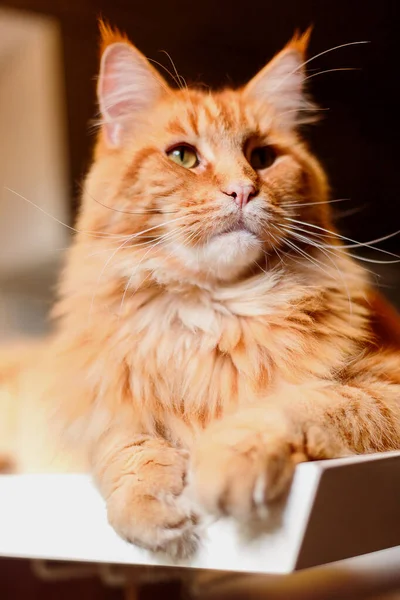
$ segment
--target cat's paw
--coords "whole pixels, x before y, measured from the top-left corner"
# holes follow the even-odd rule
[[[216,514],[229,514],[240,520],[246,520],[254,516],[264,516],[268,509],[268,504],[282,497],[288,489],[292,479],[295,467],[300,462],[307,460],[306,454],[301,449],[301,439],[296,432],[290,430],[289,424],[284,418],[274,417],[261,421],[257,418],[253,421],[249,418],[242,423],[237,418],[227,419],[214,424],[202,435],[193,451],[190,478],[190,493],[204,510]]]
[[[268,507],[284,496],[290,486],[296,465],[304,461],[344,456],[348,453],[341,442],[333,438],[328,431],[312,423],[299,422],[280,411],[254,408],[242,411],[212,424],[201,436],[192,451],[189,485],[190,495],[203,509],[214,514],[225,514],[233,516],[240,520],[268,516]]]
[[[162,551],[174,558],[185,558],[193,554],[198,544],[199,536],[197,530],[198,519],[191,504],[182,493],[185,487],[187,464],[187,453],[171,448],[162,452],[159,457],[150,459],[140,475],[130,474],[124,476],[107,501],[108,518],[110,523],[120,536],[132,543],[153,551]]]

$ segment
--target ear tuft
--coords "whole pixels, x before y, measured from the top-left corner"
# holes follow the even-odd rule
[[[302,33],[298,30],[296,30],[292,38],[285,47],[297,50],[302,56],[305,60],[313,28],[313,25],[310,25],[307,30]]]
[[[99,17],[98,24],[100,36],[100,57],[105,52],[106,48],[112,44],[117,43],[125,43],[129,44],[129,38],[117,28],[112,26],[106,21]]]

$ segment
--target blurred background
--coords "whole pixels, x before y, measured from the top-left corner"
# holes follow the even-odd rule
[[[171,65],[164,51],[168,51],[181,75],[189,82],[220,86],[244,83],[287,42],[295,30],[314,25],[309,56],[349,42],[366,41],[371,43],[345,47],[321,56],[309,64],[309,89],[322,108],[322,121],[305,132],[329,173],[333,198],[348,199],[336,205],[338,225],[343,234],[363,242],[379,238],[400,228],[400,205],[398,194],[399,145],[398,90],[398,32],[400,5],[396,0],[303,0],[235,2],[225,0],[179,1],[77,0],[2,0],[0,13],[0,337],[41,333],[46,327],[46,313],[52,300],[58,269],[71,232],[43,212],[71,225],[79,203],[80,183],[90,162],[94,134],[91,125],[96,114],[95,89],[98,60],[97,17],[102,16],[126,32],[144,53],[170,69]],[[396,264],[366,264],[380,275],[379,286],[397,304],[400,273]],[[394,252],[400,250],[400,235],[380,244],[381,248]],[[384,260],[391,257],[379,253],[376,258]]]

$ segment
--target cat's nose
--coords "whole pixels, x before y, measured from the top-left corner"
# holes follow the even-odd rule
[[[226,186],[223,193],[233,198],[233,199],[239,208],[243,208],[249,201],[257,195],[257,191],[254,185],[247,183],[238,181],[240,182],[233,182]]]

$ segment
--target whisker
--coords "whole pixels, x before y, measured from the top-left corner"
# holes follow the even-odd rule
[[[155,243],[148,248],[144,255],[140,260],[135,269],[131,274],[125,286],[120,305],[119,311],[118,313],[120,318],[122,314],[122,311],[126,295],[129,288],[131,282],[136,273],[138,272],[141,265],[151,250],[152,250],[161,243],[167,240],[171,237],[176,238],[180,232],[179,230],[173,230],[172,232],[168,232],[163,236]]]
[[[396,260],[394,261],[379,261],[370,259],[366,260],[364,257],[350,253],[340,245],[335,245],[329,246],[324,244],[322,240],[317,240],[304,236],[303,237],[305,242],[321,250],[323,249],[329,252],[334,254],[341,253],[361,261],[365,260],[367,262],[374,262],[378,264],[390,264],[400,262]],[[286,226],[282,226],[282,228],[292,235],[296,235],[296,230],[290,227]],[[320,237],[328,237],[323,234],[317,234],[313,232],[309,232],[306,230],[299,228],[297,228],[301,231]],[[378,275],[374,272],[364,267],[364,270],[375,276]]]
[[[302,111],[303,112],[309,112],[310,108],[308,107],[304,107],[306,108],[297,108],[288,110],[283,112],[279,112],[279,116],[281,116],[285,115],[289,113]],[[312,111],[315,112],[315,111],[320,112],[327,112],[331,110],[329,107],[321,107],[317,106],[319,107],[313,107]]]
[[[136,244],[127,245],[126,248],[137,248],[150,245],[155,241],[161,236],[150,236],[149,235],[150,239],[144,242],[134,243]],[[106,253],[107,252],[112,252],[114,249],[114,247],[108,247],[98,251],[90,253],[91,254],[86,255],[87,258]]]
[[[295,252],[300,254],[310,262],[325,272],[326,272],[326,268],[324,264],[320,261],[319,260],[312,257],[306,252],[297,246],[292,240],[287,240],[289,239],[285,238],[285,243],[289,245]],[[278,230],[279,232],[279,228],[276,225],[272,225]]]
[[[303,69],[306,65],[320,57],[324,55],[342,48],[351,46],[365,44],[370,42],[368,41],[357,41],[353,42],[350,42],[339,45],[325,50],[313,56],[302,63],[290,72],[282,79],[278,83],[272,91],[277,91],[283,84],[283,83],[295,73],[301,69]]]
[[[314,73],[304,78],[304,81],[315,77],[323,74],[340,71],[359,71],[362,69],[358,68],[354,68],[348,67],[350,68],[338,68],[328,69]]]
[[[324,201],[309,202],[301,203],[285,203],[284,206],[287,207],[306,207],[315,205],[330,204],[349,201],[351,200],[347,198],[342,199],[341,197],[340,199],[336,199]]]
[[[174,214],[178,212],[177,210],[173,211],[164,211],[155,208],[142,210],[143,211],[131,210],[133,211],[118,209],[113,207],[105,204],[95,198],[86,190],[84,186],[80,186],[83,193],[87,194],[92,200],[103,207],[112,211],[124,214],[146,215],[149,214]]]
[[[117,248],[107,260],[102,269],[96,284],[95,290],[92,296],[89,313],[89,319],[92,313],[94,302],[101,279],[107,267],[119,251],[131,241],[144,233],[146,233],[162,226],[173,223],[180,220],[185,219],[185,215],[172,220],[147,229],[135,234],[133,234],[126,239],[125,242],[118,246]]]
[[[354,254],[348,252],[348,255],[357,260],[370,263],[379,264],[396,264],[400,263],[400,259],[396,260],[380,260],[376,259],[368,258],[367,257]]]
[[[129,237],[127,240],[117,247],[117,248],[107,260],[103,266],[100,273],[92,296],[90,305],[88,318],[90,323],[90,321],[91,317],[95,300],[97,293],[98,288],[103,275],[108,265],[116,254],[117,254],[119,250],[123,248],[130,240]]]
[[[358,41],[345,43],[328,49],[321,52],[308,59],[305,61],[295,69],[288,75],[291,75],[311,62],[320,57],[326,54],[337,50],[346,47],[370,43],[370,41],[368,40],[364,40],[362,41]]]
[[[353,215],[358,214],[364,210],[369,206],[366,202],[365,204],[351,208],[345,211],[337,211],[334,216],[334,218],[338,220],[346,218]]]
[[[291,234],[304,243],[309,244],[319,249],[331,262],[338,273],[341,280],[345,289],[349,305],[349,311],[352,315],[353,309],[352,302],[350,292],[346,281],[343,273],[334,260],[331,255],[337,256],[333,251],[327,250],[325,246],[321,246],[315,243],[306,236],[297,233],[296,231],[292,230]]]
[[[175,65],[175,64],[170,55],[166,50],[162,50],[163,53],[166,54],[166,55],[170,61],[170,62],[178,80],[180,82],[180,86],[182,90],[186,88],[187,90],[187,85],[185,79],[181,76],[179,74]]]
[[[288,217],[285,217],[285,219],[290,221],[304,226],[309,227],[322,231],[339,239],[353,243],[350,245],[342,245],[341,248],[346,248],[367,247],[373,250],[381,252],[388,255],[393,256],[399,260],[400,256],[388,251],[376,247],[372,245],[381,241],[385,241],[392,238],[396,236],[400,233],[400,230],[373,240],[364,243],[347,237],[317,225],[309,223]]]
[[[45,215],[61,225],[74,232],[87,235],[91,237],[103,238],[106,237],[116,237],[120,239],[124,237],[119,234],[115,234],[104,232],[93,232],[89,231],[79,230],[63,222],[59,219],[53,215],[52,215],[35,203],[16,191],[9,188],[5,185],[4,189],[15,195],[34,207]]]
[[[286,264],[281,255],[278,249],[279,242],[272,232],[270,232],[270,234],[274,242],[273,250],[278,257],[278,258],[283,265],[286,266]]]
[[[179,87],[181,87],[181,82],[179,78],[179,76],[177,76],[173,73],[164,65],[160,62],[154,59],[147,57],[147,61],[148,60],[153,63],[162,68],[172,79],[176,84]],[[172,62],[170,57],[169,57],[171,62]],[[165,51],[164,52],[167,54]]]
[[[361,242],[356,242],[353,244],[345,245],[341,245],[342,248],[347,248],[351,249],[353,248],[364,247],[366,246],[397,258],[400,258],[400,256],[394,253],[379,248],[375,248],[370,244],[375,244],[384,241],[393,237],[399,234],[400,230],[399,231],[371,240],[365,243]]]
[[[190,95],[189,89],[187,85],[186,80],[180,75],[179,74],[175,64],[170,55],[167,51],[163,50],[162,51],[168,58],[170,62],[178,80],[178,86],[181,90],[186,92],[186,96],[187,100],[190,104],[193,112],[194,114],[196,112]]]
[[[139,289],[143,286],[144,282],[155,273],[155,269],[154,268],[149,270],[149,272],[145,278],[141,283],[139,286],[137,286],[129,297],[129,300],[136,294]],[[124,294],[121,302],[120,309],[120,316],[122,313],[122,309],[125,297],[131,281],[134,275],[137,271],[137,267],[134,273],[130,276],[126,286],[124,290]],[[172,249],[171,252],[167,255],[163,257],[163,261],[162,263],[163,265],[173,253]],[[169,239],[167,242],[168,243],[174,240],[173,239]],[[184,236],[183,242],[184,242],[186,238]]]

